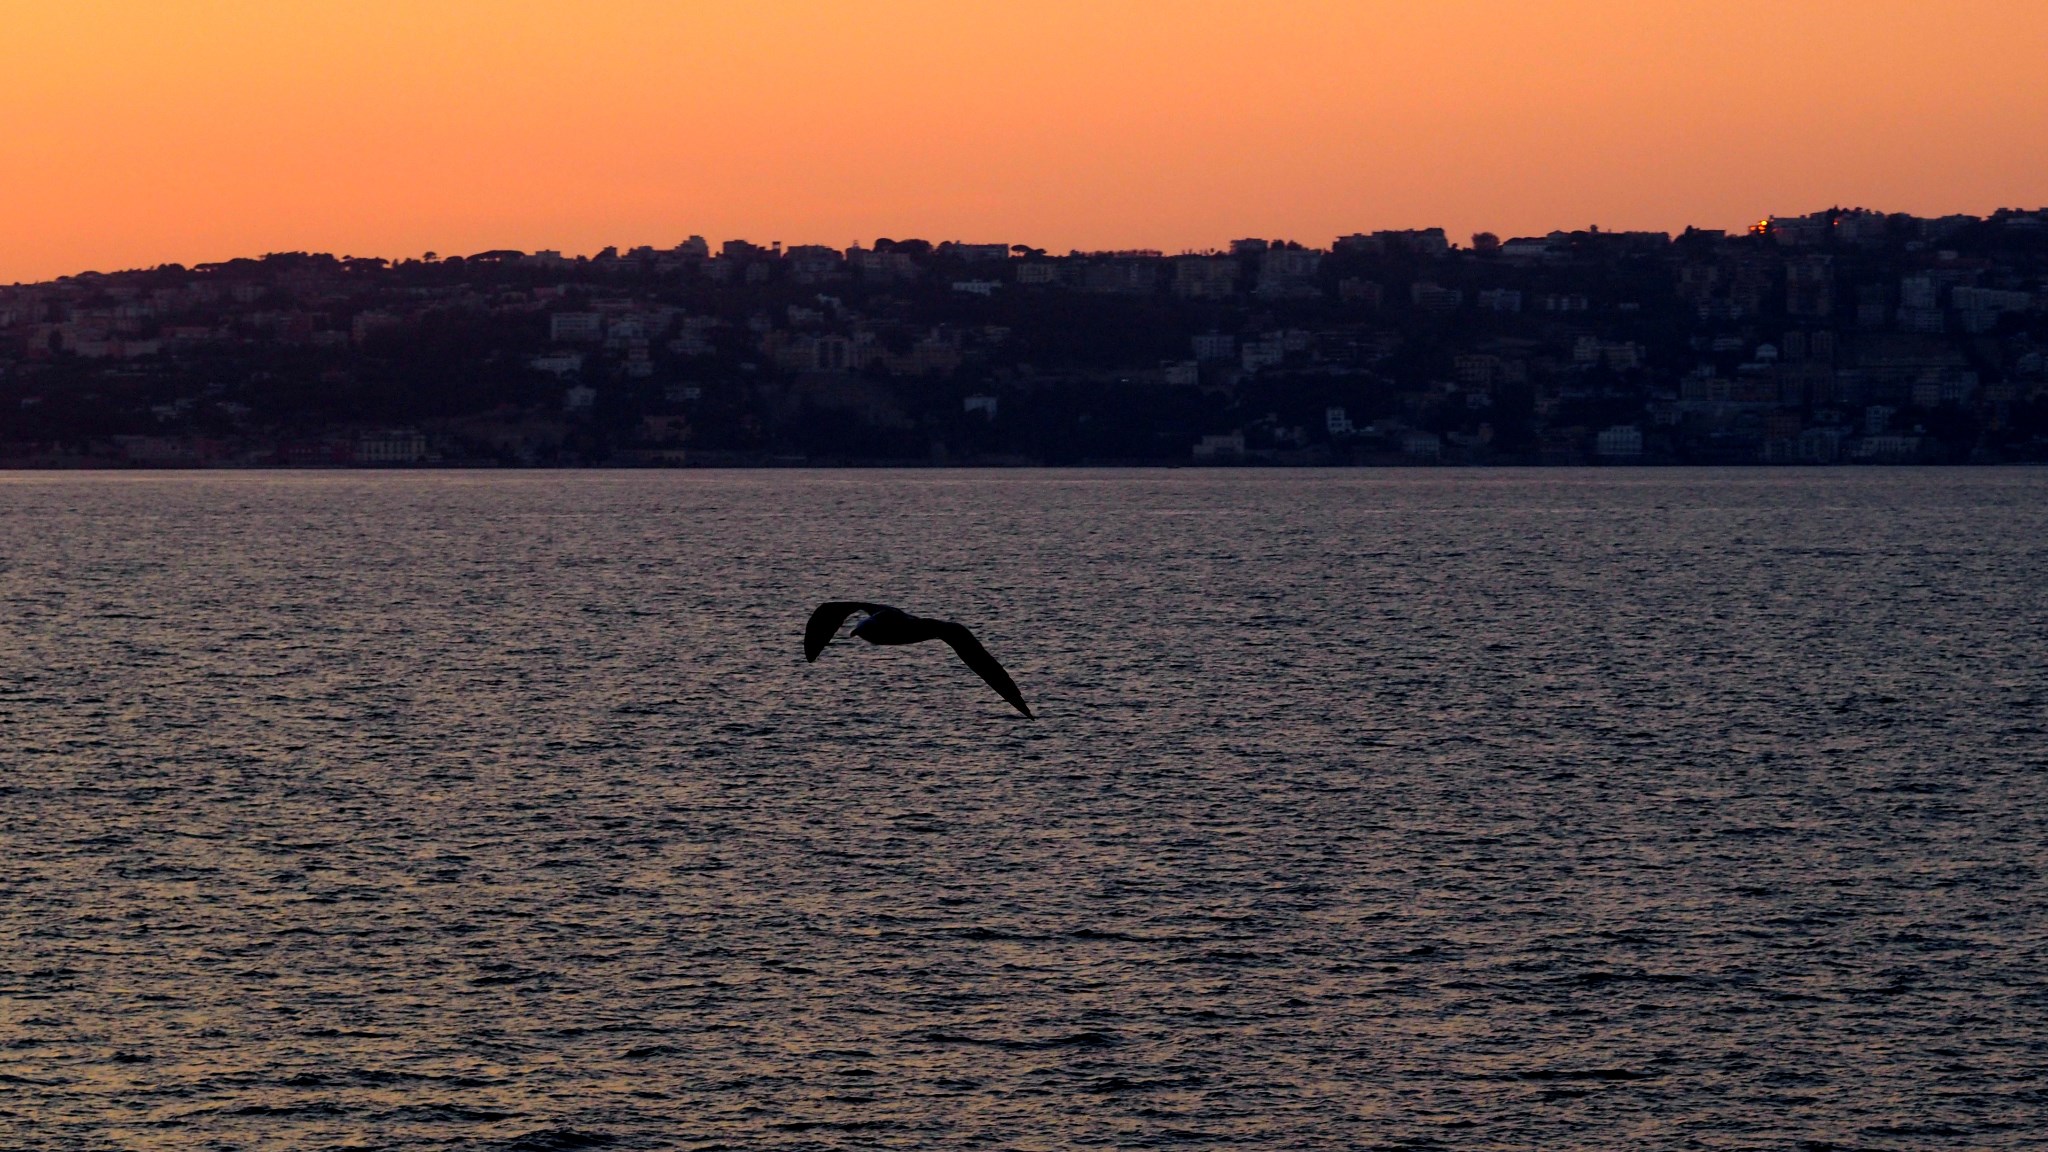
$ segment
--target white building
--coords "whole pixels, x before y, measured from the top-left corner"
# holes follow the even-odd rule
[[[844,265],[844,257],[840,251],[823,245],[800,245],[790,248],[785,254],[785,259],[791,271],[792,278],[799,284],[821,284],[838,276]]]
[[[964,243],[947,241],[940,244],[938,251],[940,255],[951,256],[966,262],[1002,262],[1010,259],[1011,245],[999,243]]]
[[[558,377],[566,376],[580,371],[583,363],[582,353],[568,352],[554,352],[549,354],[529,359],[529,365],[534,369],[552,374]]]
[[[843,335],[829,334],[816,338],[813,369],[823,372],[844,372],[856,367],[855,348],[853,340]]]
[[[1442,440],[1437,434],[1425,431],[1408,431],[1403,437],[1402,443],[1404,454],[1416,460],[1436,461],[1442,457]]]
[[[1260,255],[1260,271],[1255,291],[1259,296],[1268,298],[1311,297],[1317,295],[1315,277],[1323,254],[1312,249],[1290,248],[1270,248]]]
[[[1797,442],[1797,457],[1801,462],[1826,464],[1839,461],[1844,435],[1842,429],[1827,427],[1815,427],[1802,430]]]
[[[1242,431],[1221,435],[1207,435],[1193,447],[1193,457],[1198,461],[1241,461],[1245,455],[1245,439]]]
[[[1958,286],[1951,291],[1951,303],[1954,308],[1965,311],[2019,312],[2031,309],[2036,299],[2029,292]]]
[[[1502,259],[1519,264],[1531,264],[1545,261],[1551,257],[1553,252],[1552,242],[1546,237],[1520,237],[1508,239],[1501,247],[1499,253]]]
[[[1913,435],[1883,434],[1879,435],[1868,435],[1858,440],[1853,454],[1856,459],[1868,462],[1903,462],[1915,460],[1920,453],[1921,438]]]
[[[394,429],[362,433],[355,446],[354,458],[357,463],[374,465],[411,464],[423,462],[427,455],[426,438],[417,429]]]
[[[356,314],[351,320],[351,334],[354,341],[360,344],[370,339],[378,333],[396,328],[402,323],[401,319],[393,313],[381,310],[371,310]]]
[[[1245,342],[1240,351],[1240,361],[1244,371],[1254,373],[1283,364],[1286,354],[1283,341],[1276,339]]]
[[[1633,425],[1617,425],[1600,432],[1596,438],[1595,453],[1599,458],[1616,460],[1639,458],[1643,453],[1644,438],[1641,430]]]
[[[1177,258],[1173,262],[1172,292],[1178,297],[1190,299],[1229,299],[1234,293],[1239,269],[1237,260],[1229,257],[1190,256]]]
[[[1411,285],[1411,302],[1422,311],[1442,314],[1456,311],[1462,305],[1463,293],[1460,289],[1446,288],[1431,282],[1417,282]]]
[[[595,312],[560,312],[550,316],[550,339],[555,342],[598,341],[604,336],[604,316]]]

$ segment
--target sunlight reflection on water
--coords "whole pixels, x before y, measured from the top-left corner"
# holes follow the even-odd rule
[[[1831,471],[0,475],[0,1131],[7,1146],[228,1147],[1204,1147],[2028,1147],[2048,1124],[2048,826],[2048,472]],[[866,597],[968,622],[1015,675],[1041,720],[1023,721],[940,647],[835,646],[807,667],[798,640],[811,604]]]

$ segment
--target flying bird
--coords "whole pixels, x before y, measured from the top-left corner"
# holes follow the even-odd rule
[[[812,612],[805,630],[804,647],[806,660],[814,663],[848,617],[858,612],[867,614],[852,630],[851,635],[877,645],[901,645],[936,639],[945,641],[963,661],[1024,716],[1035,719],[1011,677],[965,626],[954,622],[917,617],[890,606],[860,602],[826,602]]]

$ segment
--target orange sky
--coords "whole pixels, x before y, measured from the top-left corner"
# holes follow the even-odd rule
[[[1324,244],[1340,232],[1431,225],[1514,234],[1593,224],[1614,228],[1738,227],[1759,215],[1855,204],[1929,214],[2048,204],[2048,4],[2040,0],[1239,0],[581,0],[0,0],[0,282],[293,249],[382,256],[675,243],[687,235],[843,245],[884,235],[1077,247],[1205,247],[1250,234]]]

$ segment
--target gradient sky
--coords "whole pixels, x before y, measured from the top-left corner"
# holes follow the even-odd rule
[[[378,256],[674,243],[689,235],[842,245],[883,235],[1073,247],[1201,248],[1249,234],[1324,244],[1340,232],[1430,225],[1522,235],[1558,227],[1739,227],[1759,216],[1848,204],[1929,214],[2048,204],[2048,4],[2038,0],[1410,0],[932,0],[589,0],[0,0],[0,282],[295,249]]]

